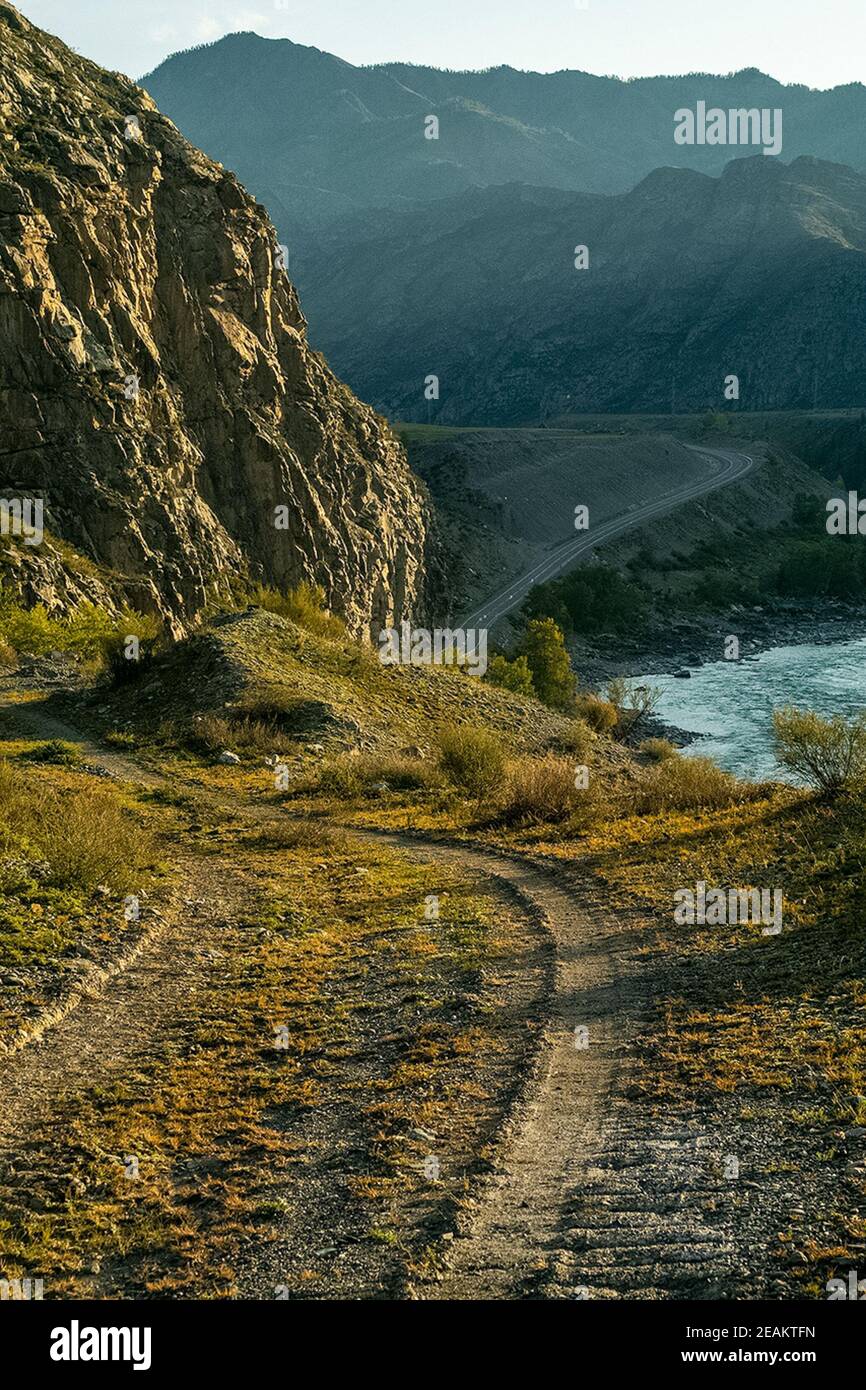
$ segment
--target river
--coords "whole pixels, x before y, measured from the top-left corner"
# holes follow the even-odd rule
[[[692,669],[691,679],[678,679],[671,675],[636,676],[634,683],[661,688],[662,694],[656,713],[666,723],[699,736],[684,751],[686,755],[706,754],[730,771],[753,780],[768,778],[794,780],[779,768],[773,753],[772,709],[789,703],[825,714],[852,713],[866,706],[866,637],[823,645],[797,645],[776,647],[738,661],[723,661]]]

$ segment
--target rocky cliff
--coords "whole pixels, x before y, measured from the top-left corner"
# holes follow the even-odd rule
[[[139,87],[79,57],[0,0],[0,496],[45,497],[45,547],[16,545],[12,572],[30,593],[57,604],[83,593],[108,593],[163,614],[179,631],[211,600],[252,579],[284,587],[306,578],[322,584],[331,603],[357,631],[380,626],[418,606],[426,528],[424,496],[387,424],[337,380],[307,342],[306,325],[268,217],[230,173],[191,146]]]

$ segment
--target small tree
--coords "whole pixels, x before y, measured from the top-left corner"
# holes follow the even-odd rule
[[[634,739],[640,727],[654,712],[661,698],[660,688],[633,684],[624,678],[619,677],[609,680],[606,692],[607,700],[616,708],[618,717],[616,735],[623,740]]]
[[[827,796],[834,796],[866,779],[866,712],[862,712],[849,720],[840,714],[826,719],[814,712],[790,706],[775,710],[773,717],[776,757],[780,764],[810,783]]]
[[[525,657],[530,670],[535,691],[539,699],[554,708],[567,709],[573,707],[576,688],[576,682],[562,631],[551,618],[530,620],[521,643],[521,654]]]

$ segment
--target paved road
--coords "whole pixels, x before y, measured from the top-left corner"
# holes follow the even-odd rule
[[[462,628],[492,628],[496,622],[521,605],[533,587],[550,580],[571,567],[580,556],[657,516],[670,511],[686,502],[739,480],[754,468],[753,458],[734,451],[687,446],[710,463],[712,470],[707,478],[614,517],[579,534],[576,539],[560,546],[550,555],[491,597],[458,624]]]

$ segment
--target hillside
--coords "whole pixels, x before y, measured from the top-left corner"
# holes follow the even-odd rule
[[[322,584],[331,605],[357,630],[378,626],[418,605],[427,521],[423,496],[387,426],[343,386],[309,345],[295,290],[278,263],[276,234],[264,211],[229,173],[188,144],[139,87],[79,57],[0,0],[0,329],[0,495],[45,498],[46,548],[20,546],[3,569],[27,596],[58,606],[84,593],[157,612],[179,631],[216,598],[257,580],[284,586],[306,579]]]
[[[588,436],[575,430],[543,429],[463,429],[402,425],[400,432],[413,468],[429,488],[452,559],[448,571],[452,615],[467,609],[574,536],[574,507],[588,505],[592,526],[707,476],[707,461],[664,432],[621,436],[615,433]]]
[[[374,230],[370,215],[343,224],[307,255],[304,278],[312,335],[356,389],[398,419],[441,424],[538,424],[585,411],[771,410],[852,405],[863,400],[866,353],[861,327],[866,307],[866,178],[851,169],[805,157],[788,164],[758,156],[732,161],[717,180],[692,171],[659,168],[629,193],[608,197],[513,185],[472,192],[430,205],[421,213],[383,214]],[[725,401],[725,382],[731,373],[739,378],[739,402]],[[433,373],[439,380],[439,399],[425,399],[425,381]],[[575,269],[575,246],[588,247],[589,268]]]
[[[782,84],[752,68],[723,77],[704,73],[626,81],[570,70],[544,74],[499,67],[480,72],[457,72],[395,62],[360,68],[320,49],[238,32],[209,45],[173,55],[141,81],[189,139],[236,171],[267,206],[283,236],[312,249],[313,231],[350,212],[368,208],[401,208],[512,180],[564,189],[609,193],[624,191],[661,164],[718,174],[731,154],[727,147],[674,144],[674,112],[702,101],[725,108],[782,108],[784,115],[784,158],[808,154],[866,169],[862,148],[866,120],[866,88],[858,84],[822,91]],[[434,113],[440,120],[439,140],[424,139],[424,119]]]

